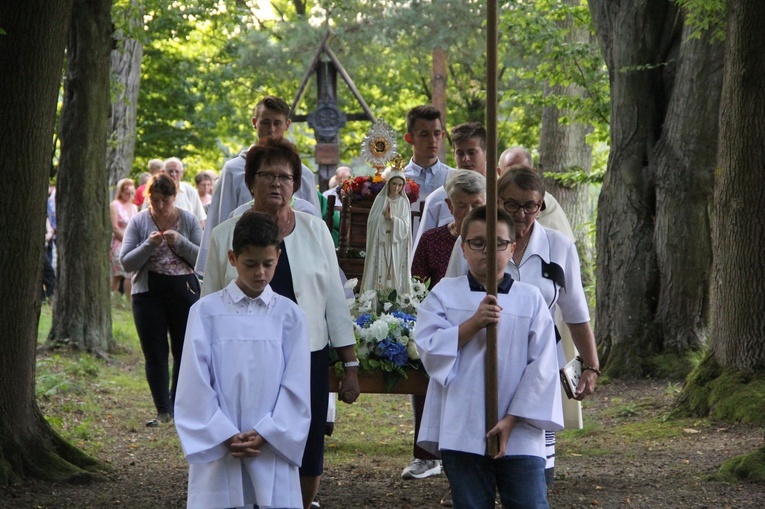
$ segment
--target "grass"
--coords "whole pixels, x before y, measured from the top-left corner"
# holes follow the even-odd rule
[[[126,438],[128,449],[142,448],[156,451],[158,455],[181,456],[180,445],[172,426],[153,432],[148,439],[142,435],[146,420],[154,417],[154,410],[144,372],[143,357],[128,303],[120,299],[113,302],[112,310],[113,330],[116,346],[115,351],[110,354],[111,362],[106,362],[86,353],[64,349],[39,352],[36,364],[36,392],[39,404],[50,425],[67,440],[100,460],[107,460],[115,445],[114,429],[126,436],[135,435],[133,439]],[[411,460],[414,435],[411,407],[408,396],[366,394],[353,406],[338,403],[336,433],[326,441],[326,465],[352,464],[362,457],[383,458],[379,467],[393,465],[402,468]],[[44,342],[51,324],[51,308],[43,305],[38,334],[38,345]]]

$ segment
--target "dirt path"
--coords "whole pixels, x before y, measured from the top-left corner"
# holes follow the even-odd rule
[[[660,423],[672,400],[672,386],[665,381],[641,381],[601,385],[585,411],[586,431],[560,439],[555,485],[550,494],[551,506],[555,508],[765,508],[765,488],[751,484],[730,485],[708,480],[722,462],[735,455],[750,452],[763,445],[763,431],[758,428],[688,420],[668,431]],[[73,486],[35,482],[0,489],[0,508],[185,508],[186,466],[181,456],[171,426],[148,434],[138,423],[130,428],[116,425],[111,428],[116,435],[107,439],[99,457],[109,458],[114,471],[113,482],[88,486]],[[440,477],[417,481],[403,481],[400,477],[402,458],[370,457],[360,453],[356,458],[338,464],[330,454],[320,494],[323,509],[384,508],[436,508],[447,487],[446,479]]]

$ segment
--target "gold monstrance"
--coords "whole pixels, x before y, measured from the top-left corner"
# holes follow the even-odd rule
[[[379,176],[386,166],[388,162],[396,156],[397,144],[395,134],[390,126],[384,121],[380,119],[375,122],[370,130],[362,141],[361,154],[371,166],[375,168],[375,175]]]

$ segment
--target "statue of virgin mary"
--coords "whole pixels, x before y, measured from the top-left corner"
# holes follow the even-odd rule
[[[405,191],[406,180],[403,171],[393,171],[389,175],[383,188],[376,198],[370,211],[367,223],[366,240],[366,256],[360,289],[362,293],[368,290],[395,289],[398,294],[411,294],[411,215],[409,201]]]

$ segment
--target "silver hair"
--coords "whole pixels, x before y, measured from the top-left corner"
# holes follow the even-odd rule
[[[447,196],[451,199],[456,190],[468,195],[486,194],[486,181],[485,177],[476,171],[460,169],[455,171],[448,179],[445,185]]]

